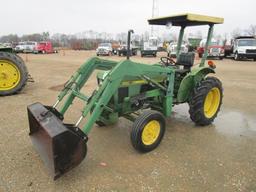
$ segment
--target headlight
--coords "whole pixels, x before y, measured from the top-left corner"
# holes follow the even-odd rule
[[[245,53],[247,51],[244,49],[238,49],[238,53]]]

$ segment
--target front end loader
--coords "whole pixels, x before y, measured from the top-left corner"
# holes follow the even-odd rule
[[[86,157],[88,136],[95,123],[99,126],[104,126],[116,123],[121,116],[132,121],[133,123],[131,131],[131,142],[134,148],[140,152],[149,152],[156,148],[160,143],[163,138],[165,131],[165,117],[170,116],[174,105],[184,103],[188,103],[190,107],[189,111],[191,119],[198,125],[209,125],[216,117],[222,102],[222,87],[221,82],[216,78],[207,75],[215,72],[213,63],[209,63],[209,67],[204,65],[207,54],[206,52],[200,65],[194,65],[194,53],[179,53],[185,28],[188,26],[199,25],[209,25],[208,41],[205,45],[209,45],[214,23],[215,24],[224,22],[222,18],[208,17],[191,14],[186,15],[158,18],[149,20],[149,24],[156,24],[165,25],[171,22],[173,26],[181,26],[181,30],[179,38],[177,54],[177,62],[168,57],[162,57],[160,62],[152,65],[145,64],[131,61],[129,57],[129,47],[132,30],[128,31],[128,52],[127,59],[119,62],[101,59],[97,57],[92,58],[86,61],[72,76],[66,83],[63,89],[58,96],[56,103],[52,106],[47,106],[40,103],[35,103],[28,106],[28,114],[30,130],[30,136],[34,145],[54,179],[59,177],[66,172],[78,165]],[[74,124],[67,124],[64,120],[65,115],[76,98],[82,100],[84,105],[80,116]],[[89,78],[95,70],[100,70],[97,76],[98,87],[88,96],[82,89]]]

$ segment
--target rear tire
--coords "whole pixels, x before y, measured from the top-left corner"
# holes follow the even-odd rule
[[[252,59],[255,61],[256,61],[256,58]]]
[[[4,64],[8,65],[9,67],[14,66],[13,68],[18,71],[20,77],[19,78],[16,82],[18,84],[14,87],[9,89],[8,87],[4,88],[5,84],[2,85],[0,82],[0,96],[5,96],[15,94],[19,92],[23,89],[26,84],[28,77],[28,72],[24,62],[21,57],[18,56],[14,54],[5,52],[0,52],[0,60],[4,61],[2,62],[6,61],[6,63],[1,63],[0,61],[0,76],[1,74],[1,66],[3,67],[3,71],[5,67]],[[8,77],[8,74],[3,73],[4,75]],[[13,84],[15,83],[14,81]],[[1,79],[1,75],[0,77]]]
[[[211,124],[217,116],[218,113],[220,109],[222,103],[223,93],[222,84],[220,80],[214,77],[207,77],[207,78],[203,80],[196,86],[195,87],[190,98],[189,105],[189,111],[191,120],[197,125],[199,125],[203,126]]]
[[[133,146],[137,151],[144,152],[148,152],[154,150],[160,143],[164,135],[165,131],[165,120],[163,116],[160,112],[149,110],[151,111],[146,111],[136,119],[133,125],[131,133],[131,141]]]

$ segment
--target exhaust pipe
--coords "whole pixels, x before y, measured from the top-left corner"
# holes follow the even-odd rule
[[[131,55],[130,44],[131,46],[131,34],[135,32],[131,29],[131,30],[128,31],[127,44],[127,59],[128,61]]]

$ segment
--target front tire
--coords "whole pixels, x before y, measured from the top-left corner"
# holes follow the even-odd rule
[[[214,77],[207,77],[207,78],[201,81],[194,89],[189,102],[189,111],[191,120],[197,125],[199,125],[203,126],[211,124],[217,116],[218,113],[222,104],[223,92],[222,84],[220,80]]]
[[[234,58],[236,61],[240,60],[240,57],[238,53],[236,51]]]
[[[165,120],[163,116],[160,112],[149,110],[150,111],[146,111],[136,119],[133,125],[131,133],[131,141],[133,146],[137,151],[144,152],[148,152],[154,150],[160,143],[164,135],[165,131]]]

